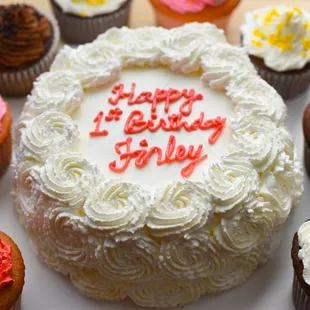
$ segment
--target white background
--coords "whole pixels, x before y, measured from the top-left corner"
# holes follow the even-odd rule
[[[103,309],[116,310],[140,309],[128,300],[121,302],[97,302],[82,296],[78,292],[71,284],[69,280],[46,267],[35,255],[31,245],[22,227],[20,226],[10,193],[11,189],[11,169],[0,181],[0,229],[12,237],[19,246],[23,254],[26,267],[26,281],[23,294],[22,305],[22,310],[90,310]],[[276,309],[289,310],[294,310],[291,296],[292,290],[292,276],[293,272],[290,255],[292,238],[301,223],[310,217],[310,203],[309,180],[305,174],[305,192],[298,207],[292,213],[286,230],[283,236],[283,241],[272,260],[262,267],[244,284],[230,291],[214,296],[206,296],[194,303],[185,306],[186,310],[236,309],[241,310],[272,310]],[[310,94],[308,91],[297,99],[287,102],[288,110],[288,126],[293,136],[299,154],[302,159],[303,151],[302,116],[304,109],[309,102]],[[9,99],[5,98],[11,107],[13,116],[16,121],[22,109],[25,99]]]

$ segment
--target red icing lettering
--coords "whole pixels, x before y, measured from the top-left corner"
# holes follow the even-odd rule
[[[136,88],[136,84],[132,83],[130,92],[125,92],[124,89],[125,88],[124,84],[120,84],[114,87],[112,91],[113,94],[116,95],[113,99],[111,96],[108,100],[109,103],[113,105],[117,105],[120,100],[127,98],[127,104],[130,105],[149,103],[151,104],[151,110],[154,114],[157,110],[157,105],[164,102],[164,109],[165,113],[169,113],[169,109],[171,104],[176,102],[182,98],[186,100],[180,105],[179,112],[184,116],[188,116],[191,114],[193,105],[195,101],[199,101],[203,99],[203,94],[196,94],[195,89],[183,89],[181,92],[173,88],[169,88],[168,90],[156,88],[154,93],[147,91],[142,92],[137,95],[135,94]]]
[[[181,175],[185,178],[189,178],[197,166],[203,161],[207,159],[208,155],[206,154],[202,155],[203,147],[202,143],[198,147],[196,151],[193,145],[189,146],[188,151],[184,145],[178,145],[176,149],[176,139],[174,135],[170,135],[168,143],[166,149],[165,154],[160,147],[154,146],[148,150],[144,149],[139,149],[131,152],[132,137],[129,137],[123,142],[116,143],[115,148],[117,154],[120,155],[120,160],[124,162],[118,167],[116,161],[114,161],[109,164],[109,168],[116,173],[121,173],[125,171],[128,167],[131,161],[134,160],[135,162],[135,166],[139,169],[144,168],[149,162],[153,155],[157,155],[156,163],[160,166],[160,165],[169,164],[175,162],[183,162],[190,159],[190,163],[185,166],[181,171]],[[120,149],[125,147],[124,152]]]
[[[185,119],[192,114],[194,102],[203,100],[203,95],[197,92],[193,89],[186,89],[179,90],[172,88],[166,89],[156,88],[154,92],[147,91],[137,92],[135,83],[132,83],[129,91],[125,91],[124,83],[115,86],[112,91],[113,96],[108,99],[109,104],[117,107],[110,109],[108,114],[104,119],[106,122],[119,121],[123,114],[123,110],[117,106],[121,100],[126,100],[129,106],[142,104],[146,103],[150,105],[150,116],[148,119],[143,112],[139,110],[134,110],[128,115],[123,129],[125,134],[130,135],[140,134],[146,131],[154,133],[160,130],[167,132],[176,132],[183,131],[190,132],[199,130],[203,131],[212,130],[208,140],[209,144],[214,145],[221,135],[226,125],[226,118],[220,117],[209,119],[205,119],[205,115],[202,111],[197,118],[191,121]],[[115,144],[115,150],[118,155],[121,162],[118,164],[115,160],[109,163],[109,168],[116,173],[121,173],[126,171],[131,162],[134,162],[136,168],[141,169],[145,167],[153,157],[156,159],[156,164],[159,166],[166,164],[189,162],[181,169],[181,175],[185,178],[190,177],[198,165],[202,162],[207,159],[208,155],[203,153],[203,143],[197,146],[191,145],[187,147],[181,144],[177,145],[175,135],[170,135],[165,150],[158,146],[149,147],[149,142],[145,139],[141,139],[139,143],[140,149],[132,150],[133,137],[129,137],[124,141]],[[103,111],[100,111],[94,120],[95,125],[95,130],[89,133],[93,137],[105,136],[109,134],[107,130],[100,130],[101,123],[104,116]],[[181,100],[178,113],[173,113],[169,114],[170,106]],[[157,107],[162,104],[166,117],[159,118],[157,114]]]
[[[97,115],[94,120],[94,123],[96,123],[95,130],[90,132],[90,136],[95,137],[103,136],[107,136],[108,135],[108,131],[106,130],[101,130],[100,132],[100,127],[102,119],[104,115],[103,111],[100,111]]]
[[[156,132],[161,129],[167,132],[174,131],[178,131],[185,130],[188,132],[199,130],[207,130],[214,129],[214,131],[211,135],[209,139],[209,143],[213,144],[217,141],[221,134],[224,128],[226,122],[226,118],[216,117],[218,118],[212,119],[204,120],[204,112],[201,112],[200,116],[195,120],[191,123],[186,122],[188,121],[183,121],[183,116],[180,114],[174,114],[168,115],[168,121],[161,117],[155,125],[154,119],[145,120],[145,116],[143,112],[138,110],[133,110],[129,115],[126,121],[124,128],[124,133],[130,135],[141,133],[145,131]]]

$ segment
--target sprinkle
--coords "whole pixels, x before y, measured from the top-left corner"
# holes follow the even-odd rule
[[[262,47],[263,45],[263,43],[261,41],[253,40],[251,42],[254,46],[258,47]]]
[[[85,17],[89,16],[88,15],[86,11],[82,11],[80,15],[80,16],[85,18]]]
[[[308,54],[308,52],[304,51],[302,53],[302,57],[305,58],[307,58]]]
[[[258,28],[253,31],[253,35],[261,38],[262,39],[266,39],[266,35]]]

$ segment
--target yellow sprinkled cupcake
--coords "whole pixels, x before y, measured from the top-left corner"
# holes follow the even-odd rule
[[[310,13],[302,10],[297,7],[292,7],[281,6],[274,8],[265,8],[250,12],[245,15],[245,21],[241,28],[242,40],[242,44],[246,49],[252,61],[256,67],[260,75],[281,94],[283,98],[288,99],[297,96],[306,90],[310,84]]]

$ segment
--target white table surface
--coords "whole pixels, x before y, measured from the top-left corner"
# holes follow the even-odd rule
[[[11,170],[0,180],[0,229],[10,235],[20,247],[24,257],[26,268],[26,281],[23,294],[22,305],[22,310],[95,310],[99,309],[120,310],[128,310],[141,309],[128,300],[121,302],[97,302],[80,295],[70,282],[64,277],[50,269],[36,257],[29,240],[18,220],[10,193],[11,187]],[[283,236],[283,241],[272,260],[262,267],[244,284],[230,291],[214,296],[206,296],[194,303],[185,306],[186,310],[294,310],[291,296],[292,290],[292,267],[290,253],[293,235],[303,221],[310,217],[310,194],[308,190],[310,187],[308,177],[305,175],[305,192],[298,207],[292,213],[288,223],[287,229]],[[302,159],[303,143],[301,121],[304,108],[310,101],[310,91],[293,100],[287,102],[289,118],[287,124],[292,134],[300,156]],[[261,6],[271,0],[244,0],[243,5],[235,15],[231,28],[231,33],[236,35],[229,35],[231,41],[235,43],[239,37],[237,33],[243,12],[253,7]],[[11,108],[16,121],[24,104],[26,98],[14,99],[6,99]],[[133,18],[139,27],[141,16],[138,9],[144,8],[139,6],[147,0],[135,0],[137,11],[136,17],[140,16],[140,19]],[[46,0],[25,0],[31,3],[46,5]],[[310,5],[310,0],[293,0],[298,4]],[[273,3],[292,2],[291,0],[272,0]],[[0,2],[10,3],[12,0],[0,0]],[[146,21],[141,24],[148,24]]]

